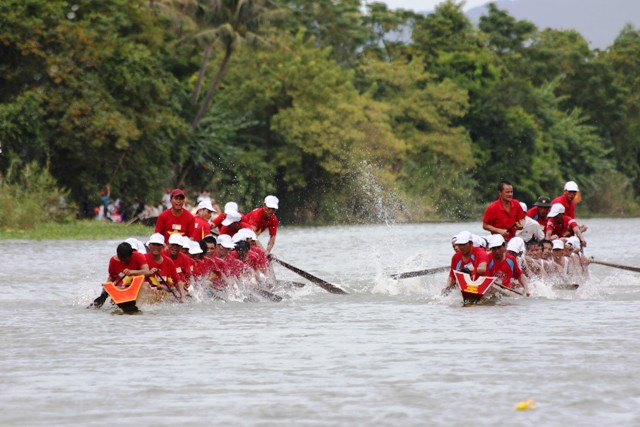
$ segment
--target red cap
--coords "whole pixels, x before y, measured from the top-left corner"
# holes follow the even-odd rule
[[[173,198],[177,196],[181,196],[185,197],[185,194],[183,190],[179,189],[173,189],[170,194],[170,198]]]

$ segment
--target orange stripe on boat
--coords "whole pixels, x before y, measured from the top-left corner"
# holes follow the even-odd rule
[[[130,285],[125,288],[119,288],[111,282],[104,283],[103,286],[104,288],[115,303],[118,304],[133,301],[137,299],[141,286],[144,280],[144,275],[134,277]]]

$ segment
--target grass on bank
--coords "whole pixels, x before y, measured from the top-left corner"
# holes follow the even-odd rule
[[[0,240],[17,239],[42,240],[53,240],[68,239],[72,240],[93,239],[127,238],[133,236],[149,236],[154,232],[154,228],[139,224],[132,224],[132,225],[108,223],[100,221],[90,220],[82,220],[65,223],[44,223],[36,224],[33,229],[25,230],[0,228]]]

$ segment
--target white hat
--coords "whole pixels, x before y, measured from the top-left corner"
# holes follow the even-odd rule
[[[564,250],[564,243],[562,240],[558,239],[552,241],[552,250],[557,250],[555,249]]]
[[[217,244],[229,249],[233,249],[235,246],[232,240],[231,236],[230,236],[226,234],[222,234],[217,237]]]
[[[240,242],[240,241],[244,241],[246,240],[246,236],[242,233],[238,232],[232,236],[232,241],[234,244]]]
[[[467,231],[462,231],[456,235],[456,237],[455,244],[458,245],[465,244],[471,241],[472,241],[472,234]]]
[[[489,238],[488,245],[490,249],[504,245],[505,241],[502,235],[496,234],[489,236]]]
[[[151,235],[147,243],[148,244],[160,244],[164,245],[165,241],[164,237],[162,234],[158,233],[155,233]]]
[[[579,191],[578,185],[573,181],[569,181],[565,183],[564,188],[565,191]]]
[[[560,214],[565,212],[565,208],[562,204],[556,203],[554,203],[551,208],[547,216],[547,217],[552,218]]]
[[[221,221],[223,226],[228,226],[232,224],[233,223],[241,221],[241,215],[237,211],[233,212],[234,211],[227,213],[226,216],[225,220]]]
[[[182,247],[188,249],[190,249],[193,242],[188,236],[182,236],[183,240],[182,243]]]
[[[487,241],[485,238],[474,234],[472,237],[473,245],[477,247],[484,248],[488,247],[487,246]]]
[[[264,200],[264,204],[269,208],[278,209],[279,199],[275,196],[271,195],[267,195]]]
[[[197,242],[191,242],[189,249],[189,254],[190,254],[194,255],[203,253],[202,249],[199,243]]]
[[[578,248],[578,249],[581,248],[581,243],[578,237],[576,236],[572,236],[566,239],[566,245],[568,245],[575,249]]]
[[[241,240],[244,240],[248,238],[250,236],[246,233],[249,231],[252,231],[248,228],[243,228],[237,231],[237,233],[233,236],[234,238],[235,239],[237,235],[238,237],[237,238]]]
[[[183,240],[184,240],[182,235],[175,233],[176,234],[171,234],[168,240],[168,243],[171,244],[175,244],[181,246],[183,246]]]
[[[139,240],[135,238],[129,238],[124,241],[127,243],[132,247],[132,249],[137,251],[142,254],[146,254],[147,253],[146,248],[143,243]]]
[[[236,212],[238,211],[238,207],[237,203],[233,202],[227,202],[224,207],[224,212],[225,214],[229,214],[231,212]]]
[[[244,228],[244,233],[246,237],[247,238],[253,240],[257,240],[257,236],[255,232],[251,229],[247,228]]]
[[[520,253],[525,251],[525,244],[523,239],[519,237],[514,237],[508,242],[507,246],[507,250],[510,251],[517,253]]]
[[[527,203],[521,202],[519,202],[522,209],[525,213],[527,212],[528,208],[526,204]]]
[[[206,209],[211,212],[215,212],[215,209],[213,208],[210,200],[203,200],[198,204],[197,208],[198,212],[200,209]]]

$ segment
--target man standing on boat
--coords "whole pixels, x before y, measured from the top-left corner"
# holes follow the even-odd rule
[[[473,241],[473,236],[467,231],[463,231],[455,236],[454,244],[457,249],[451,260],[451,267],[446,289],[442,292],[447,292],[453,288],[456,283],[453,271],[461,271],[470,274],[474,281],[479,275],[485,275],[487,267],[487,256],[486,251],[482,248],[474,246]]]
[[[194,227],[194,218],[192,214],[184,208],[186,197],[184,191],[180,189],[173,189],[170,194],[171,208],[166,210],[159,215],[156,222],[155,232],[163,235],[167,244],[171,234],[188,235]]]
[[[529,292],[525,278],[516,260],[512,255],[507,253],[505,239],[499,235],[495,235],[490,237],[489,246],[491,252],[487,260],[487,275],[495,277],[501,281],[501,285],[508,288],[512,288],[512,280],[515,279],[523,286],[524,293],[529,297]]]
[[[246,215],[246,222],[250,224],[254,232],[259,236],[264,230],[268,229],[270,237],[266,249],[266,254],[270,253],[275,243],[277,230],[279,222],[275,214],[276,210],[278,209],[279,201],[277,197],[269,194],[265,199],[262,207],[255,209]]]
[[[507,181],[501,181],[498,187],[498,199],[486,208],[483,219],[483,229],[489,231],[490,233],[500,235],[507,241],[516,236],[516,230],[522,229],[522,221],[525,215],[523,210],[519,202],[513,198],[513,187],[511,183]]]

